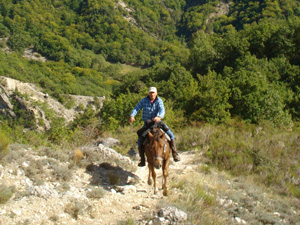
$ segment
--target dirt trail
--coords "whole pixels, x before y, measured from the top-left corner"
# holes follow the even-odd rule
[[[120,192],[114,193],[113,189],[113,192],[108,194],[102,199],[98,209],[101,214],[101,220],[102,224],[117,224],[118,221],[126,221],[130,219],[135,220],[139,224],[145,224],[148,222],[144,219],[150,219],[154,217],[159,209],[158,207],[161,203],[164,198],[161,187],[162,185],[162,170],[156,170],[157,176],[157,185],[159,189],[158,193],[154,195],[154,190],[152,185],[148,185],[147,181],[148,177],[148,168],[146,164],[146,167],[139,167],[134,174],[140,178],[139,182],[135,184],[136,190],[135,192],[134,187],[129,187],[125,194],[119,193]],[[193,158],[193,154],[187,153],[181,153],[181,161],[176,163],[172,161],[169,169],[169,177],[175,176],[177,173],[181,173],[187,169],[191,169],[191,165],[188,164]]]

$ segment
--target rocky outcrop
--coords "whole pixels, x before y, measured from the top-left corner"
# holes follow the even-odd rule
[[[51,128],[49,120],[46,119],[46,116],[44,111],[39,107],[34,105],[29,101],[25,100],[25,99],[18,96],[15,96],[16,104],[17,104],[19,109],[21,109],[25,110],[26,114],[26,117],[29,119],[33,119],[33,120],[35,123],[35,129],[39,131],[43,131],[48,130]]]
[[[63,105],[55,99],[50,96],[35,85],[34,84],[26,83],[11,78],[0,76],[0,113],[10,116],[14,118],[18,115],[14,110],[14,104],[18,108],[26,111],[26,117],[31,118],[35,121],[35,126],[34,126],[37,130],[42,131],[50,129],[50,121],[47,117],[45,112],[40,106],[42,105],[51,110],[55,113],[57,117],[61,117],[65,119],[66,124],[74,120],[74,119],[78,113],[82,113],[78,109],[81,105],[84,109],[87,105],[91,105],[94,110],[101,108],[103,104],[105,97],[97,97],[70,95],[70,96],[74,101],[74,105],[72,109],[68,109]]]
[[[232,2],[229,2],[219,1],[218,5],[216,7],[216,11],[210,14],[205,22],[206,24],[210,23],[216,19],[217,18],[222,17],[220,16],[228,14],[230,10],[230,6],[232,5]]]
[[[7,94],[3,88],[2,89],[0,84],[0,112],[3,114],[10,115],[12,117],[16,117],[15,113],[13,111],[13,106],[10,101]]]
[[[47,61],[46,57],[41,56],[39,53],[33,51],[35,50],[32,48],[28,48],[24,50],[24,52],[23,57],[27,59],[32,60],[38,61],[45,62]]]

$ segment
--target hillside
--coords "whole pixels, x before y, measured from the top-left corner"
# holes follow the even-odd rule
[[[0,35],[3,52],[0,50],[0,75],[28,82],[35,83],[61,102],[65,102],[63,94],[112,97],[113,101],[124,96],[134,99],[131,94],[141,96],[146,91],[148,86],[157,86],[161,94],[169,104],[175,106],[171,109],[178,116],[185,115],[184,119],[191,121],[222,122],[234,117],[239,117],[252,123],[268,120],[279,126],[289,129],[293,126],[293,121],[299,120],[299,17],[299,2],[294,0],[276,1],[201,1],[197,2],[176,0],[160,1],[91,1],[52,1],[48,0],[20,1],[13,2],[1,0]],[[124,127],[124,122],[117,118],[128,114],[128,108],[111,112],[119,124]],[[132,70],[124,72],[126,66],[132,66]],[[32,52],[32,57],[28,59],[28,52]]]
[[[172,220],[155,217],[159,209],[165,206],[174,206],[175,214],[187,215],[189,223],[196,224],[299,224],[300,167],[300,2],[295,0],[263,0],[259,1],[243,0],[199,0],[142,0],[0,0],[0,201],[0,222],[15,223],[63,223],[69,220],[74,224],[87,223],[97,224],[102,219],[104,223],[139,224],[160,222],[167,225]],[[178,148],[183,159],[180,163],[171,165],[170,184],[171,193],[170,197],[154,196],[144,181],[146,170],[135,167],[136,159],[128,158],[128,151],[136,142],[136,131],[142,126],[141,113],[137,114],[135,123],[128,126],[128,116],[140,99],[146,96],[150,86],[156,86],[166,109],[164,121],[175,132]],[[118,140],[113,146],[114,150],[98,146],[113,137]],[[58,211],[48,208],[47,203],[55,205]],[[121,208],[128,203],[128,211]],[[130,181],[121,179],[135,177]],[[33,205],[37,209],[31,214]]]

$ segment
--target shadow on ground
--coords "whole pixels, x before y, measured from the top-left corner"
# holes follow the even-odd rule
[[[92,178],[90,184],[99,186],[100,184],[104,189],[108,190],[110,186],[116,185],[117,186],[123,186],[137,183],[139,179],[139,177],[132,173],[118,166],[113,166],[110,164],[106,162],[104,162],[99,165],[93,164],[88,165],[86,169],[86,172],[92,176]]]

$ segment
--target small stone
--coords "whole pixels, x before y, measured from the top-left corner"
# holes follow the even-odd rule
[[[57,215],[61,218],[67,218],[67,215],[63,213],[64,214],[62,214]]]
[[[236,217],[234,218],[237,223],[242,224],[247,224],[245,223],[247,222],[242,219],[238,217]]]
[[[164,222],[166,220],[162,217],[155,217],[154,220],[155,225],[156,224],[160,224]]]
[[[11,210],[11,212],[19,216],[21,215],[21,211],[19,210]]]
[[[222,206],[224,204],[226,200],[224,199],[220,199],[219,201]]]
[[[118,188],[119,192],[122,192],[123,194],[136,193],[137,191],[135,186],[133,185],[129,185],[125,186],[119,186]]]
[[[280,213],[276,212],[272,213],[276,216],[280,217]]]
[[[162,208],[158,213],[158,216],[170,220],[171,222],[186,221],[187,219],[187,213],[184,212],[174,207],[164,207],[166,208]]]
[[[192,170],[194,169],[190,166],[188,166],[187,165],[186,170]]]
[[[139,210],[142,208],[138,205],[137,206],[133,206],[132,209]]]
[[[111,209],[110,212],[110,213],[115,214],[116,212],[116,210],[115,209]]]
[[[26,162],[23,162],[22,165],[23,168],[28,168],[29,166],[30,165]]]
[[[20,176],[24,174],[23,171],[18,169],[17,171],[17,175]]]

